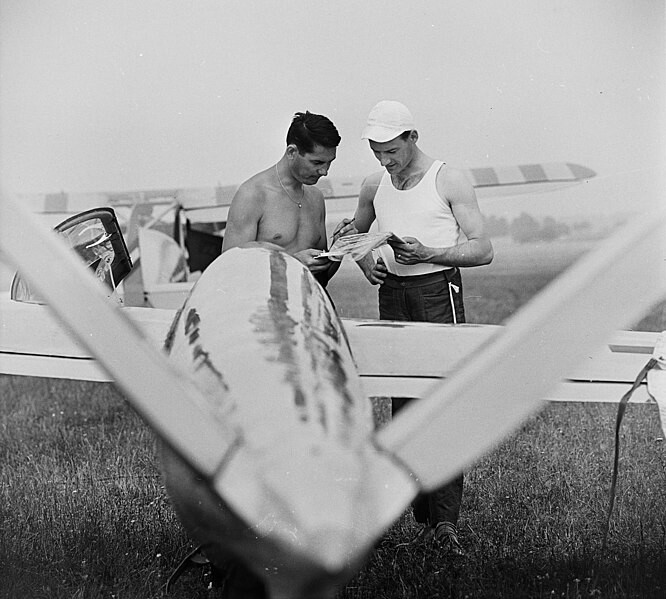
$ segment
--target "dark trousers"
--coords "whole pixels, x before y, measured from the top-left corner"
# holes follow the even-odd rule
[[[455,268],[430,274],[407,277],[400,277],[389,274],[385,282],[379,287],[379,311],[381,320],[432,322],[447,324],[465,323],[462,280],[459,269]],[[435,525],[439,522],[446,521],[457,524],[462,500],[464,478],[462,472],[458,477],[432,492],[420,494],[412,504],[415,520],[423,524]],[[392,413],[395,414],[413,399],[409,398],[392,398]]]

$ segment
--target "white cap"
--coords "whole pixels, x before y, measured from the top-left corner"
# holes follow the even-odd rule
[[[384,100],[379,102],[373,107],[368,116],[367,124],[363,131],[361,138],[367,139],[381,143],[389,141],[397,137],[404,132],[412,130],[415,128],[414,120],[410,111],[405,105],[399,102],[391,100]]]

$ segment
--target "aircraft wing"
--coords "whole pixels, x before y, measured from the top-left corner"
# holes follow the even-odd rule
[[[449,376],[468,361],[504,327],[496,325],[447,325],[352,319],[342,319],[360,374],[364,390],[368,396],[424,397],[435,383]],[[111,382],[111,377],[97,363],[87,350],[80,346],[51,314],[46,306],[12,301],[5,295],[0,301],[0,373],[5,374]],[[578,401],[611,402],[618,401],[654,350],[659,333],[619,331],[599,352],[592,354],[544,399],[556,401]],[[127,307],[122,310],[142,331],[153,347],[161,349],[177,310]],[[645,401],[649,398],[646,385],[642,384],[631,401]]]
[[[536,193],[558,189],[562,187],[583,182],[596,176],[596,172],[589,168],[575,163],[559,162],[549,162],[504,166],[463,169],[468,178],[479,195],[506,196],[525,192]],[[357,198],[364,177],[350,177],[344,178],[328,177],[321,180],[317,185],[324,193],[325,199],[334,199]]]
[[[467,324],[449,325],[363,320],[343,320],[366,393],[370,396],[425,397],[436,383],[450,376],[473,359],[475,355],[503,331],[504,326]],[[589,354],[586,360],[575,367],[563,382],[542,399],[554,401],[617,402],[653,352],[660,334],[651,332],[618,331],[599,351]],[[633,397],[633,401],[647,401],[649,397],[644,383]]]
[[[557,162],[553,163],[539,163],[500,167],[471,168],[467,170],[467,174],[479,197],[500,197],[525,193],[537,193],[551,191],[583,182],[596,176],[595,171],[584,166],[572,163]]]
[[[0,300],[0,373],[40,377],[110,382],[111,378],[86,349],[72,339],[71,334],[54,317],[45,305],[18,302],[10,300],[7,293]],[[122,310],[144,334],[146,338],[153,347],[160,348],[163,344],[176,311],[153,308],[141,308],[127,307]]]
[[[174,202],[190,210],[190,217],[200,223],[207,215],[203,212],[197,214],[196,209],[229,206],[238,184],[212,187],[180,188],[69,193],[62,191],[55,193],[31,194],[17,194],[17,199],[31,211],[38,214],[66,216],[99,206],[109,206],[114,208],[131,207],[138,203],[166,205]],[[565,162],[548,162],[507,166],[483,167],[463,169],[480,196],[507,196],[525,192],[536,193],[553,190],[582,182],[596,176],[596,172],[589,168],[578,164]],[[324,177],[317,184],[327,200],[355,199],[358,195],[364,176],[349,177]],[[216,211],[214,215],[215,220],[220,220],[220,213]]]

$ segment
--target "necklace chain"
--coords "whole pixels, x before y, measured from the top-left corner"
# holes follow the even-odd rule
[[[279,173],[276,163],[275,168],[276,174],[281,187],[291,201],[298,206],[299,209],[302,208],[302,203],[304,199],[305,194],[305,190],[306,189],[302,188],[302,195],[301,202],[294,200],[285,187],[282,182]]]

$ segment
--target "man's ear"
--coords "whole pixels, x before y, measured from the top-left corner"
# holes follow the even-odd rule
[[[414,143],[417,143],[418,141],[418,131],[414,129],[410,133],[409,139]]]
[[[288,144],[286,148],[286,154],[289,159],[294,159],[295,155],[300,153],[299,152],[298,147],[294,144]]]

